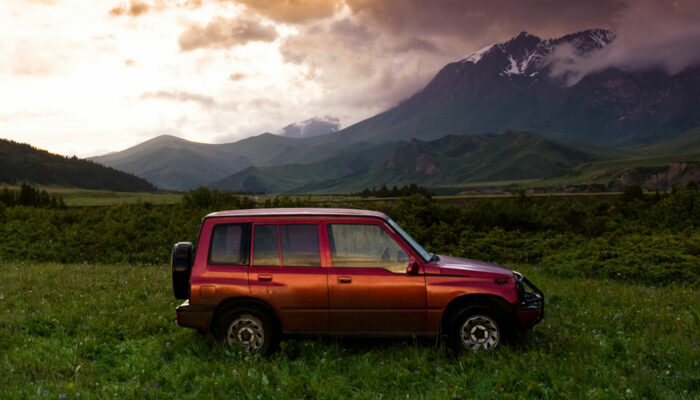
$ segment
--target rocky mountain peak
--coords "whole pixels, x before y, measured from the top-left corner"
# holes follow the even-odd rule
[[[498,75],[505,77],[511,77],[518,75],[532,78],[538,76],[540,71],[547,68],[546,58],[559,46],[571,46],[579,56],[604,47],[615,39],[616,33],[609,29],[590,29],[556,38],[544,40],[525,31],[505,42],[490,45],[471,54],[459,63],[475,65],[486,64],[491,71],[497,63],[500,67]]]

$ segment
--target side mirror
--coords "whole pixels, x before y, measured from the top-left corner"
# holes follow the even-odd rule
[[[418,263],[415,259],[411,259],[407,267],[406,272],[409,275],[414,275],[418,274],[420,267]]]

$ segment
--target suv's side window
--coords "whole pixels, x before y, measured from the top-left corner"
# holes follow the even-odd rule
[[[248,266],[249,262],[250,236],[251,224],[219,224],[214,226],[211,240],[209,258],[209,264],[214,265]]]
[[[303,267],[321,267],[320,251],[318,233],[318,225],[314,224],[281,224],[279,227],[282,258],[282,265],[286,267],[294,266]]]
[[[256,225],[254,229],[253,263],[254,266],[280,266],[280,260],[278,234],[278,229],[277,225]]]
[[[328,231],[333,267],[364,267],[383,268],[396,273],[405,273],[409,260],[409,256],[381,226],[366,224],[328,224]]]

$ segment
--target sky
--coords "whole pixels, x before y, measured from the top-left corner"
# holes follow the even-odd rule
[[[580,76],[611,66],[630,69],[660,65],[673,74],[700,60],[700,0],[587,0],[159,0],[1,0],[0,11],[0,137],[26,143],[61,155],[85,157],[121,150],[165,133],[198,142],[224,143],[267,132],[290,134],[297,137],[345,127],[388,109],[422,88],[445,64],[461,59],[484,46],[510,39],[523,30],[546,39],[590,28],[612,28],[619,34],[614,44],[598,61],[580,60],[562,67],[557,73],[575,72]]]

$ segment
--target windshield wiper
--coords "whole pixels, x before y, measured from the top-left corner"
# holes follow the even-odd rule
[[[430,262],[436,262],[440,260],[440,258],[437,254],[433,253],[430,253],[431,257]]]

